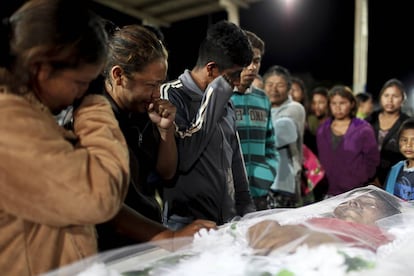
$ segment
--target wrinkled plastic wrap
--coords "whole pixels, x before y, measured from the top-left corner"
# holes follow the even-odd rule
[[[73,265],[48,273],[47,276],[66,275],[181,275],[267,275],[344,275],[411,275],[414,270],[413,254],[414,250],[414,207],[412,203],[403,201],[374,186],[369,186],[345,193],[308,206],[294,209],[276,209],[257,212],[249,214],[244,217],[226,224],[215,231],[202,230],[192,238],[177,240],[168,240],[157,243],[148,243],[119,249],[93,256]],[[379,215],[386,216],[371,223],[370,219]]]

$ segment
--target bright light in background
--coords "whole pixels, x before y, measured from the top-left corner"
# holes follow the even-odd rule
[[[286,17],[287,19],[291,20],[292,17],[297,16],[298,13],[300,13],[299,9],[301,9],[302,3],[300,3],[305,1],[301,0],[303,1],[297,0],[273,0],[278,11]],[[307,4],[305,3],[307,2],[303,3],[303,4]]]
[[[290,14],[294,11],[295,6],[297,2],[297,0],[283,0],[285,8],[287,13]]]
[[[292,7],[293,7],[293,6],[296,1],[294,0],[284,0],[285,4],[288,9]]]

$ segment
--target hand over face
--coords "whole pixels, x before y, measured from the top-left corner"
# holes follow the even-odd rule
[[[172,103],[167,100],[163,99],[158,99],[156,100],[148,106],[148,113],[151,120],[154,123],[158,126],[158,128],[167,130],[172,126],[175,119],[176,112],[176,108]]]

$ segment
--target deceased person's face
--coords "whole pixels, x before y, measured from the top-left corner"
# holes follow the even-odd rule
[[[376,220],[380,219],[384,217],[384,208],[386,208],[379,198],[374,195],[370,193],[365,193],[361,195],[340,204],[335,208],[334,213],[335,217],[348,221],[367,224],[374,224]]]

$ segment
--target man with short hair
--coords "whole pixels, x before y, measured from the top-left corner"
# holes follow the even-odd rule
[[[170,229],[179,229],[196,219],[206,219],[214,221],[219,225],[226,223],[234,218],[255,210],[249,191],[248,182],[236,127],[235,115],[230,98],[233,92],[233,83],[239,80],[241,70],[252,61],[252,49],[244,31],[234,24],[227,21],[222,21],[213,25],[208,29],[207,34],[200,46],[196,66],[191,70],[186,70],[178,79],[165,84],[161,88],[161,97],[167,99],[176,106],[177,111],[175,120],[179,161],[175,187],[164,189],[164,222]]]
[[[240,138],[244,160],[249,181],[249,188],[257,210],[269,209],[267,199],[270,188],[275,178],[279,159],[279,155],[275,147],[275,134],[272,122],[271,113],[271,104],[267,96],[263,90],[252,85],[252,84],[260,69],[262,57],[265,50],[265,45],[264,41],[252,32],[245,30],[253,49],[253,58],[250,64],[242,70],[240,77],[240,81],[234,90],[234,93],[231,98],[235,107],[237,124],[237,128]]]

